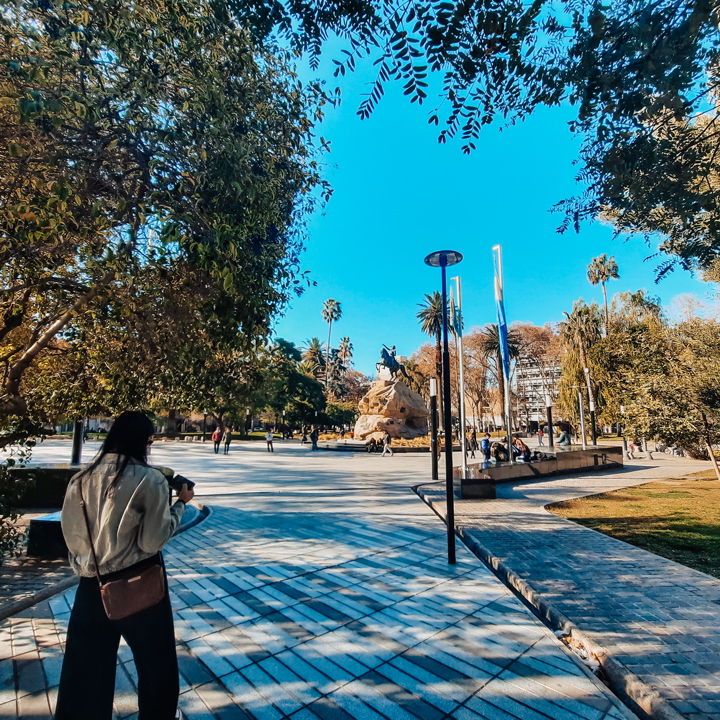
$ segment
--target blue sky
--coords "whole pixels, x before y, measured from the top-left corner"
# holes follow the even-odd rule
[[[470,157],[462,154],[459,143],[437,144],[437,130],[426,123],[430,106],[411,105],[398,86],[390,86],[381,104],[369,120],[361,121],[355,113],[372,72],[369,67],[339,80],[332,78],[330,55],[326,55],[316,76],[327,80],[328,87],[340,86],[343,98],[340,107],[329,110],[320,132],[331,143],[332,151],[326,158],[325,174],[335,191],[324,212],[311,219],[303,267],[318,284],[293,301],[284,316],[275,323],[275,334],[299,344],[316,335],[326,342],[328,328],[321,315],[323,301],[331,296],[342,304],[343,318],[333,326],[333,346],[342,335],[351,337],[356,368],[372,375],[382,343],[397,345],[398,353],[409,356],[428,337],[421,333],[415,315],[425,294],[440,289],[440,271],[424,265],[423,258],[437,249],[458,249],[465,258],[452,274],[461,274],[466,328],[495,321],[491,247],[498,242],[503,246],[507,321],[527,321],[539,324],[559,320],[577,298],[602,300],[601,288],[588,285],[585,268],[592,258],[604,252],[616,256],[621,278],[608,284],[608,293],[645,288],[669,305],[673,297],[687,292],[707,296],[709,286],[679,270],[656,285],[653,274],[659,259],[644,260],[655,251],[640,240],[613,241],[611,229],[598,223],[559,236],[556,231],[562,217],[548,211],[554,203],[579,191],[574,179],[578,141],[569,134],[566,123],[573,116],[570,108],[540,109],[528,120],[511,128],[486,127]]]

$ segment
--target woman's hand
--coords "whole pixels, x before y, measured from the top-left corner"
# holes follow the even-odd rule
[[[186,504],[192,500],[194,496],[194,489],[188,489],[187,484],[183,482],[182,490],[178,491],[177,495],[178,499],[182,501]]]

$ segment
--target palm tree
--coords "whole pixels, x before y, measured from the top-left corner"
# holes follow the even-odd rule
[[[327,348],[326,354],[329,361],[326,364],[326,371],[325,384],[327,388],[329,373],[330,361],[330,349],[332,325],[334,321],[341,319],[342,311],[340,303],[332,298],[330,298],[324,302],[322,313],[322,317],[329,325]]]
[[[338,350],[338,356],[343,364],[344,366],[348,366],[352,358],[354,349],[349,337],[344,337],[340,339]]]
[[[482,352],[485,358],[490,358],[494,361],[500,396],[502,402],[504,403],[505,393],[505,383],[501,349],[501,341],[498,324],[488,324],[482,332]],[[509,358],[511,360],[519,358],[521,343],[517,333],[511,330],[508,334],[507,339]]]
[[[325,365],[325,356],[322,343],[316,336],[306,341],[302,354],[302,360],[314,367],[313,374],[317,379],[321,370]]]
[[[436,367],[435,371],[439,385],[442,377],[442,348],[441,344],[442,328],[442,297],[440,292],[435,291],[431,294],[426,294],[424,303],[417,304],[422,309],[417,312],[416,317],[420,323],[422,331],[436,340]]]
[[[605,325],[605,337],[607,337],[609,330],[609,315],[606,282],[612,279],[619,279],[618,266],[613,255],[608,258],[606,253],[592,259],[591,263],[587,267],[587,276],[590,283],[595,286],[599,283],[601,284],[604,297]]]
[[[563,312],[567,320],[560,322],[560,334],[561,342],[567,346],[576,345],[588,387],[590,407],[594,407],[595,403],[594,393],[590,379],[586,350],[599,338],[600,317],[596,303],[588,305],[581,298],[574,302],[572,313]]]

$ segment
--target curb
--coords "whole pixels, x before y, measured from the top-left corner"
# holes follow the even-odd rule
[[[69,589],[79,583],[80,578],[73,573],[72,575],[31,595],[22,598],[1,609],[0,610],[0,622]],[[180,533],[188,530],[196,526],[211,516],[213,510],[208,506],[200,504],[197,507],[199,511],[198,516],[185,527],[181,526]]]
[[[0,609],[0,622],[6,619],[56,595],[70,588],[79,583],[79,577],[73,574],[55,584],[33,594],[20,599],[12,603],[7,607]]]
[[[612,655],[608,650],[586,635],[574,622],[536,591],[510,568],[475,539],[469,530],[456,526],[455,532],[472,553],[478,557],[495,575],[534,611],[552,630],[561,632],[572,640],[572,646],[581,648],[589,655],[597,660],[607,679],[612,690],[640,717],[647,720],[687,720],[673,708],[654,688],[643,681]],[[445,523],[445,519],[435,507],[432,499],[427,499],[421,491],[419,485],[412,489]]]

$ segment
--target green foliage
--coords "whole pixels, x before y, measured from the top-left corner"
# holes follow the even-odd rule
[[[335,402],[329,402],[325,410],[325,414],[330,424],[334,426],[341,426],[354,424],[358,416],[357,402],[345,401],[337,401]]]
[[[163,377],[160,396],[183,370],[214,361],[218,343],[226,360],[234,352],[247,352],[269,332],[270,321],[304,281],[299,271],[303,221],[325,187],[319,177],[313,142],[313,126],[320,118],[325,97],[318,85],[302,86],[291,68],[291,53],[266,45],[261,55],[246,32],[217,4],[204,0],[150,0],[139,5],[120,0],[102,0],[88,7],[53,1],[8,4],[0,20],[0,269],[0,345],[4,364],[2,413],[26,414],[28,409],[21,385],[26,372],[46,352],[63,352],[69,342],[78,374],[84,361],[107,354],[98,327],[109,324],[114,347],[121,348],[142,380],[127,390],[110,388],[112,404],[148,396],[141,356]],[[74,387],[83,392],[108,380],[107,372],[103,378],[82,377]],[[176,294],[193,312],[183,317],[172,304]],[[197,337],[206,329],[214,343],[208,352]]]
[[[399,83],[411,103],[427,102],[430,72],[443,77],[438,99],[432,101],[428,122],[436,126],[444,122],[439,141],[460,137],[464,153],[473,151],[482,128],[496,120],[513,123],[528,116],[537,106],[571,105],[577,113],[569,128],[582,138],[580,181],[586,189],[580,196],[558,203],[557,210],[565,214],[562,231],[605,213],[621,232],[665,235],[661,250],[673,256],[658,267],[661,276],[679,263],[684,267],[708,266],[720,250],[720,232],[717,172],[719,135],[716,107],[720,42],[718,0],[616,0],[602,4],[594,0],[533,1],[495,0],[473,3],[449,0],[425,0],[402,4],[365,0],[339,0],[331,4],[228,0],[229,8],[262,39],[278,31],[317,60],[325,37],[344,37],[347,46],[335,61],[337,77],[352,71],[363,61],[376,67],[376,77],[357,112],[365,119],[377,107],[389,83]]]
[[[294,426],[314,422],[315,412],[322,413],[327,405],[322,386],[318,380],[300,371],[301,352],[293,343],[279,339],[272,345],[260,352],[259,362],[262,372],[262,380],[255,392],[253,400],[253,407],[269,411],[278,421],[282,421],[282,414],[285,410],[285,422]]]
[[[0,419],[0,447],[3,452],[0,462],[0,565],[3,558],[17,554],[25,538],[23,533],[15,524],[19,517],[18,502],[32,481],[28,478],[19,479],[12,476],[10,470],[15,467],[22,466],[30,460],[36,437],[42,435],[42,429],[25,418],[6,416]]]
[[[671,326],[657,321],[645,323],[627,332],[616,352],[616,372],[618,384],[625,402],[628,434],[657,438],[668,444],[677,443],[695,457],[707,457],[710,447],[720,442],[720,325],[716,321],[697,319]]]
[[[601,396],[597,389],[597,380],[589,352],[594,344],[600,340],[601,315],[596,303],[586,304],[581,298],[575,302],[571,313],[564,312],[566,320],[560,323],[560,339],[564,349],[561,366],[561,379],[559,385],[559,402],[566,416],[579,417],[579,406],[577,398],[578,387],[583,393],[587,387],[589,398],[585,395],[585,400],[596,405],[596,410],[602,411],[602,407],[597,407],[597,401]]]

